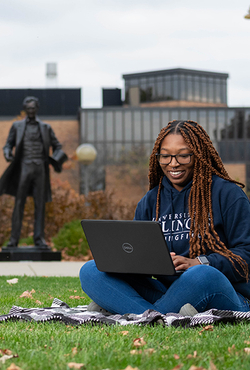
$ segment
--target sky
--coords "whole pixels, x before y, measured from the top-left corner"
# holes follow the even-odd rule
[[[172,68],[183,68],[228,73],[228,105],[232,107],[250,107],[250,19],[244,18],[250,7],[250,0],[212,0],[205,2],[198,0],[66,0],[0,0],[0,88],[42,88],[54,86],[64,88],[82,88],[82,107],[100,108],[102,104],[102,88],[124,88],[122,74],[161,70]],[[52,84],[46,77],[46,63],[57,63],[57,79]]]

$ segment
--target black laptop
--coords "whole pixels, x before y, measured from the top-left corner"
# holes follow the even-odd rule
[[[161,229],[161,225],[157,222],[149,221],[128,221],[106,220],[82,220],[81,224],[98,269],[105,272],[120,273],[129,273],[153,275],[174,275],[178,273],[175,269],[163,234]]]

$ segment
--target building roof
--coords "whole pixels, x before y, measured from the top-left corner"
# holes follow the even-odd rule
[[[216,72],[212,72],[199,70],[188,69],[180,68],[173,68],[175,69],[170,69],[154,71],[145,72],[141,72],[129,74],[123,74],[122,76],[124,79],[131,78],[147,77],[151,76],[155,76],[165,74],[170,74],[168,75],[177,74],[189,74],[206,76],[211,77],[216,77],[223,78],[225,79],[229,77],[229,74],[225,73]]]

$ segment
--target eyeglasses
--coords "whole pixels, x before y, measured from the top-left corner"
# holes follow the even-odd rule
[[[173,157],[174,158],[175,158],[178,163],[181,164],[189,164],[191,161],[191,156],[195,155],[193,153],[187,154],[179,154],[175,155],[163,154],[157,153],[156,156],[160,164],[162,164],[167,165],[171,163]]]

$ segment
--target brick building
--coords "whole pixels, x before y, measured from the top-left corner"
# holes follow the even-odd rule
[[[38,113],[40,119],[45,122],[49,123],[55,132],[56,136],[63,146],[63,150],[67,153],[69,160],[64,164],[62,173],[58,174],[51,168],[51,178],[69,182],[73,189],[79,192],[79,165],[77,161],[73,159],[75,150],[79,144],[79,126],[78,113],[81,102],[81,89],[47,88],[49,89],[0,89],[0,128],[1,132],[0,139],[0,148],[2,149],[6,141],[11,126],[14,121],[22,119],[25,114],[22,110],[22,102],[26,96],[34,96],[38,98],[40,103],[40,107]],[[6,161],[1,150],[0,155],[0,177],[9,164]]]

